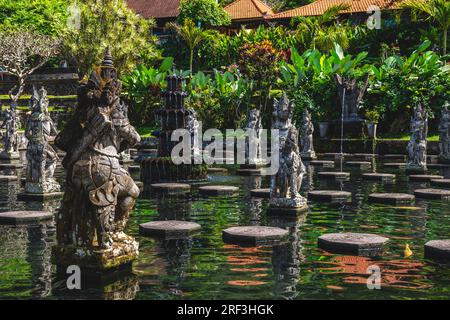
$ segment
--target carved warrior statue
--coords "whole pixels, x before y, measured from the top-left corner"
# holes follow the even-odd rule
[[[18,150],[18,135],[17,133],[18,127],[16,109],[14,105],[5,110],[4,120],[0,128],[5,129],[5,131],[2,136],[4,150],[1,152],[0,157],[6,159],[17,158],[19,157]]]
[[[273,208],[297,208],[304,207],[307,203],[306,199],[300,195],[299,191],[302,183],[303,177],[306,171],[301,159],[298,146],[298,131],[292,123],[293,105],[289,100],[284,92],[280,101],[275,100],[272,129],[279,129],[279,143],[280,147],[279,164],[279,169],[277,173],[271,177],[270,190],[270,206]]]
[[[191,157],[195,158],[200,156],[201,154],[201,143],[199,140],[199,131],[200,125],[196,111],[192,109],[188,109],[188,113],[186,118],[186,122],[185,129],[190,133],[191,141]]]
[[[30,102],[30,108],[31,114],[26,125],[25,135],[28,140],[26,155],[27,161],[27,168],[25,190],[28,193],[48,193],[60,191],[60,186],[53,177],[58,157],[53,147],[49,144],[49,140],[57,135],[57,132],[53,122],[48,113],[48,107],[49,101],[47,96],[47,92],[43,87],[38,91],[33,87],[33,95]]]
[[[450,105],[448,102],[446,102],[443,109],[441,114],[441,118],[438,130],[439,132],[439,151],[440,149],[439,158],[440,161],[446,163],[450,163],[450,111],[447,109]]]
[[[78,90],[78,104],[72,119],[56,139],[56,145],[67,153],[62,163],[67,170],[66,190],[61,208],[57,220],[57,235],[58,245],[54,250],[55,262],[59,265],[77,264],[85,268],[107,269],[130,263],[138,255],[138,244],[132,237],[125,234],[124,229],[140,190],[130,176],[119,164],[119,154],[139,142],[140,137],[123,112],[123,106],[120,100],[121,86],[108,49],[102,65],[93,71],[87,83],[81,84]]]
[[[413,118],[412,116],[410,124],[411,130],[411,135],[410,140],[407,147],[408,154],[408,158],[407,169],[419,169],[421,170],[426,169],[426,154],[427,144],[428,124],[428,120],[426,111],[419,103],[415,108]]]
[[[356,79],[350,79],[340,75],[336,74],[335,76],[335,80],[338,87],[338,92],[340,100],[340,104],[343,105],[343,113],[344,121],[360,120],[358,113],[358,108],[367,89],[369,82],[369,75],[368,75],[362,88],[358,87]]]
[[[305,110],[302,117],[302,121],[300,135],[301,145],[302,149],[301,150],[301,157],[305,159],[315,159],[316,157],[313,144],[313,139],[314,127],[312,121],[311,114],[306,110]]]

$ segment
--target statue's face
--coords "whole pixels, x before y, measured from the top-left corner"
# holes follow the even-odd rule
[[[107,67],[103,66],[101,69],[100,75],[103,82],[107,84],[111,82],[113,80],[117,79],[117,73],[115,68],[111,67]]]

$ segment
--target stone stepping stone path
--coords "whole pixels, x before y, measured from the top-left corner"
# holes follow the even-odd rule
[[[254,246],[265,245],[275,245],[280,243],[287,239],[289,232],[284,229],[275,227],[259,226],[242,226],[238,227],[233,227],[223,230],[222,235],[224,242],[234,244],[238,244]]]
[[[239,189],[239,187],[231,186],[210,185],[206,186],[203,186],[198,188],[200,194],[205,195],[210,195],[214,196],[223,195],[230,195],[236,193]]]
[[[436,189],[429,188],[427,189],[418,189],[414,191],[414,195],[419,198],[434,200],[450,200],[450,190]]]
[[[408,178],[409,181],[414,182],[429,182],[432,180],[442,179],[445,177],[438,175],[409,175]]]
[[[384,244],[389,240],[388,238],[373,234],[355,233],[331,233],[329,234],[324,234],[318,238],[318,247],[329,252],[334,253],[348,254],[364,256],[376,256],[382,254]]]
[[[431,163],[429,163],[428,165],[427,163],[427,168],[432,169],[445,169],[450,168],[450,165],[448,164]]]
[[[407,164],[405,163],[399,163],[396,162],[392,163],[385,163],[384,162],[383,167],[389,168],[400,169],[406,169]]]
[[[327,179],[344,180],[349,180],[350,178],[350,173],[348,172],[319,172],[318,175],[319,178]]]
[[[334,161],[318,160],[313,160],[309,162],[310,165],[315,166],[327,168],[333,168],[335,167],[335,163]]]
[[[352,156],[355,158],[362,158],[366,160],[371,160],[375,158],[377,158],[380,156],[377,154],[372,154],[360,153],[356,153]]]
[[[441,187],[446,187],[450,188],[450,179],[433,179],[429,182],[433,185]]]
[[[208,173],[226,173],[229,171],[226,168],[216,167],[212,168],[208,168]]]
[[[188,184],[178,183],[158,183],[156,184],[151,184],[151,186],[152,190],[162,194],[172,195],[189,193],[192,187]]]
[[[415,196],[410,194],[400,193],[373,193],[368,196],[369,203],[370,202],[375,203],[388,204],[395,205],[406,204],[410,204],[415,200]]]
[[[265,188],[261,189],[254,189],[250,190],[250,195],[254,197],[265,198],[270,198],[270,188]]]
[[[0,224],[16,225],[25,224],[33,224],[38,223],[42,221],[47,221],[53,219],[53,214],[49,212],[43,211],[13,211],[9,212],[4,212],[0,213]]]
[[[366,168],[366,169],[371,167],[372,166],[371,162],[361,161],[349,161],[345,162],[345,165],[349,167],[355,167],[363,169]]]
[[[348,202],[346,203],[351,202],[352,198],[352,196],[351,192],[342,191],[336,190],[316,190],[312,191],[309,191],[307,194],[308,200],[313,200],[322,202],[339,203]]]
[[[14,175],[0,175],[0,182],[18,181],[18,177]]]
[[[261,170],[259,169],[240,169],[236,170],[236,172],[237,175],[246,176],[260,176],[261,174]]]
[[[200,230],[201,226],[198,224],[193,222],[172,220],[167,220],[165,221],[154,221],[142,224],[139,225],[139,233],[144,236],[148,236],[161,237],[168,239],[185,238]]]
[[[432,259],[448,263],[450,262],[450,239],[445,239],[447,240],[432,240],[427,242],[424,246],[424,255],[425,259]]]
[[[398,154],[385,154],[387,155],[383,155],[383,159],[388,160],[397,160],[406,161],[406,155]]]
[[[379,181],[385,183],[394,183],[396,179],[396,175],[392,174],[384,173],[367,173],[362,175],[362,178],[365,180]]]

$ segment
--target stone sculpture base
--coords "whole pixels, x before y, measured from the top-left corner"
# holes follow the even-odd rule
[[[267,211],[268,214],[284,215],[291,216],[296,216],[308,210],[307,201],[304,197],[299,197],[294,199],[288,198],[279,198],[271,199]]]
[[[57,245],[52,248],[52,262],[58,266],[65,267],[72,265],[76,265],[89,272],[106,272],[124,268],[130,267],[132,262],[138,257],[138,244],[132,237],[127,237],[130,239],[119,242],[114,242],[112,248],[109,249],[95,248],[94,249],[80,246],[65,246]]]
[[[317,158],[316,153],[313,151],[309,151],[311,152],[301,152],[300,155],[302,160],[316,160]]]
[[[9,152],[2,151],[1,153],[0,151],[0,159],[3,160],[13,160],[20,159],[20,155],[19,152],[13,152],[9,153]]]
[[[411,165],[407,164],[406,167],[406,171],[410,173],[422,173],[427,171],[427,167],[425,166]]]

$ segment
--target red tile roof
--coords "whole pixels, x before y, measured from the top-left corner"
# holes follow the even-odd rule
[[[180,0],[126,0],[128,6],[132,9],[138,14],[145,18],[173,18],[178,16],[180,4]]]
[[[224,7],[224,10],[229,13],[232,20],[244,20],[261,19],[268,15],[273,15],[274,13],[270,7],[259,0],[237,0]]]
[[[330,7],[335,5],[346,4],[350,5],[350,9],[342,11],[342,13],[359,13],[366,12],[370,6],[378,6],[381,10],[392,9],[398,9],[401,0],[318,0],[313,3],[286,11],[272,15],[267,19],[275,19],[292,18],[298,16],[314,16],[321,15]]]

